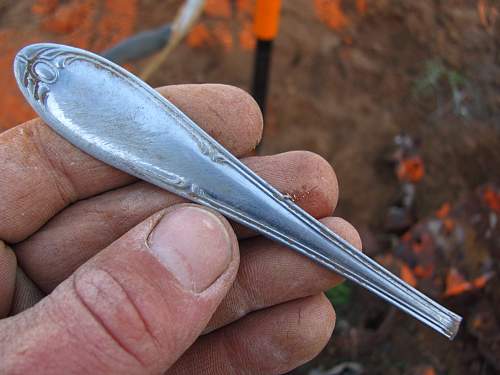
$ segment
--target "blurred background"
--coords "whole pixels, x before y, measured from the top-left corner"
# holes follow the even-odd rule
[[[254,30],[255,0],[219,0],[191,1],[186,9],[182,0],[0,0],[0,132],[35,116],[18,91],[12,73],[13,56],[23,45],[44,40],[73,45],[106,55],[147,80],[154,87],[168,84],[213,82],[231,84],[252,92],[257,44],[272,55],[268,81],[260,70],[257,91],[262,90],[262,79],[268,83],[264,138],[258,154],[276,153],[294,149],[306,149],[320,154],[334,166],[340,182],[341,194],[336,215],[346,218],[360,229],[366,253],[415,286],[466,318],[456,339],[452,343],[349,282],[327,292],[337,311],[337,326],[331,341],[320,356],[292,374],[323,375],[392,374],[426,375],[453,374],[500,374],[500,291],[499,286],[500,236],[500,6],[497,0],[308,0],[282,1],[278,31],[258,42]],[[187,27],[179,27],[179,12],[189,15]],[[174,49],[172,44],[176,37],[181,43]]]

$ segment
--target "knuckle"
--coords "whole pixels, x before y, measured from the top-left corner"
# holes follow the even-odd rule
[[[326,225],[336,233],[354,246],[362,252],[362,239],[359,233],[355,227],[350,223],[346,220],[340,217],[329,217],[322,220],[322,223]]]
[[[336,314],[335,310],[333,306],[324,293],[321,293],[318,297],[318,303],[322,311],[321,316],[323,317],[326,329],[324,329],[325,337],[325,344],[329,339],[335,327],[336,321]]]
[[[230,90],[234,101],[240,104],[242,110],[243,110],[253,117],[257,118],[262,124],[262,117],[260,108],[254,98],[246,91],[236,86],[228,85],[224,85],[229,92]]]
[[[318,207],[318,216],[322,217],[330,215],[334,210],[337,204],[339,191],[337,177],[333,168],[329,162],[321,156],[315,153],[308,151],[296,151],[293,157],[295,159],[294,168],[297,169],[295,173],[299,176],[303,183],[303,188],[307,195],[305,198],[316,203]]]
[[[98,336],[105,339],[97,345],[104,345],[115,354],[123,356],[125,361],[142,368],[150,368],[158,357],[159,349],[158,340],[149,328],[148,324],[133,298],[129,294],[125,286],[107,270],[99,269],[90,269],[75,273],[73,281],[74,292],[85,311],[93,322],[93,326],[98,333],[89,340],[97,340]]]
[[[296,312],[296,323],[292,325],[293,334],[289,332],[288,337],[294,336],[295,350],[299,351],[304,359],[309,359],[317,355],[329,341],[335,325],[335,312],[331,304],[323,294],[310,297],[303,300]]]
[[[327,182],[331,185],[337,185],[337,178],[334,170],[331,164],[324,158],[318,154],[308,151],[303,151],[304,155],[303,154],[304,166],[305,168],[315,175],[323,178],[325,182]],[[307,165],[309,166],[307,169]]]
[[[253,97],[247,92],[240,88],[233,86],[226,86],[232,93],[233,100],[238,109],[238,117],[243,124],[240,124],[239,129],[245,129],[249,132],[248,139],[255,139],[257,144],[260,143],[263,132],[263,117],[259,106]]]
[[[77,190],[69,174],[68,174],[63,162],[58,150],[47,146],[53,143],[49,139],[55,137],[55,134],[47,133],[47,128],[40,126],[32,126],[32,132],[33,136],[29,139],[32,143],[33,147],[36,151],[38,158],[39,165],[43,166],[45,173],[53,177],[51,180],[55,191],[59,194],[61,203],[65,206],[70,204],[76,201],[78,196]]]
[[[336,319],[336,314],[334,309],[331,303],[325,295],[322,293],[318,295],[313,297],[316,305],[317,312],[316,319],[314,319],[314,323],[315,329],[312,330],[316,333],[314,340],[316,347],[315,346],[316,351],[315,355],[321,351],[326,345],[329,341],[335,327]]]

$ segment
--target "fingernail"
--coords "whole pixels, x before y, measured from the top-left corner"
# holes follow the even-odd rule
[[[231,241],[227,229],[221,220],[214,214],[204,209],[190,206],[180,208],[165,215],[153,230],[149,237],[149,247],[151,251],[178,281],[186,289],[198,293],[207,289],[228,267],[232,258]]]

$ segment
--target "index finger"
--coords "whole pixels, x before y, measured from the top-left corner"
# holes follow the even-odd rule
[[[39,119],[35,119],[14,128],[0,135],[0,205],[2,212],[0,219],[0,238],[11,243],[22,241],[37,230],[59,211],[73,202],[131,183],[135,178],[111,167],[82,152],[55,133]],[[160,88],[159,92],[175,104],[193,120],[237,156],[247,154],[259,143],[262,131],[262,118],[257,105],[248,94],[237,88],[224,85],[180,85]]]

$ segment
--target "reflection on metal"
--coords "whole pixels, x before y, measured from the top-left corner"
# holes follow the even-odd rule
[[[300,208],[288,197],[279,192],[254,173],[201,129],[180,110],[135,76],[106,59],[86,51],[56,44],[34,44],[21,49],[15,60],[14,68],[17,81],[25,97],[46,123],[67,140],[94,157],[128,173],[193,201],[220,211],[224,215],[253,229],[289,247],[357,283],[450,338],[456,334],[461,318],[413,288],[362,253]]]

